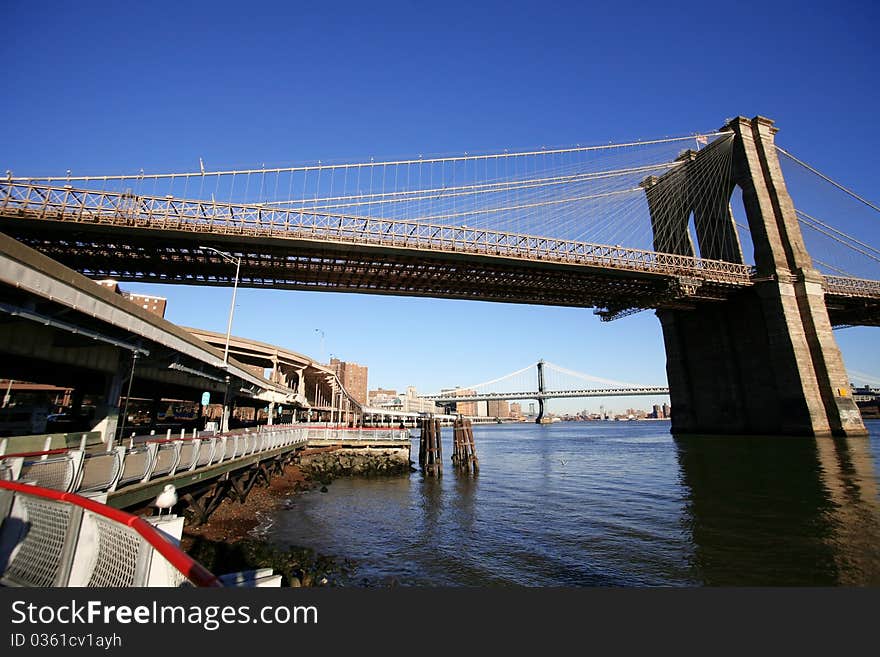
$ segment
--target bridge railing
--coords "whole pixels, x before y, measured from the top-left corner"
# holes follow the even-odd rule
[[[880,281],[874,280],[825,275],[824,277],[826,294],[842,296],[868,297],[880,299]]]
[[[157,439],[152,438],[140,443],[131,440],[128,446],[120,446],[104,452],[89,452],[84,449],[63,449],[35,452],[7,454],[0,456],[0,480],[18,481],[64,492],[78,492],[89,495],[112,492],[120,488],[164,477],[172,477],[179,472],[192,471],[257,454],[306,443],[308,439],[308,429],[279,424],[277,428],[262,427],[260,431],[192,438]]]
[[[21,483],[0,481],[0,562],[3,566],[0,576],[0,585],[42,587],[94,587],[197,586],[216,587],[222,585],[219,579],[173,544],[165,535],[143,519],[78,495]]]

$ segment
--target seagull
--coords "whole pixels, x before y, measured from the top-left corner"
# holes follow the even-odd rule
[[[167,484],[156,499],[155,504],[160,510],[158,515],[161,515],[163,509],[168,509],[170,514],[171,508],[177,503],[178,499],[175,486],[171,484]]]

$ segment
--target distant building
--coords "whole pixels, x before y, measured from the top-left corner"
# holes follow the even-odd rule
[[[511,402],[509,408],[509,417],[518,418],[522,417],[522,407],[520,403],[516,402]]]
[[[490,417],[505,418],[510,416],[510,404],[505,400],[492,400],[488,402],[487,415]]]
[[[385,389],[379,388],[374,390],[370,390],[368,393],[368,406],[374,407],[378,407],[383,405],[398,397],[397,391],[393,389]]]
[[[671,418],[671,407],[669,404],[665,403],[662,406],[663,414],[664,418],[668,419]]]
[[[880,418],[880,395],[877,390],[867,385],[860,388],[853,386],[852,391],[853,399],[857,405],[864,419],[875,419]]]
[[[389,400],[378,403],[373,407],[391,411],[405,411],[404,402],[400,397],[394,397]]]
[[[362,405],[366,405],[368,397],[367,391],[368,368],[357,363],[341,361],[333,357],[330,362],[330,366],[334,369],[343,386],[354,399]]]
[[[661,419],[665,418],[665,414],[661,405],[657,404],[653,405],[653,409],[651,417],[657,419]]]
[[[455,412],[465,416],[469,416],[473,417],[477,416],[477,402],[456,402],[455,407]],[[470,396],[476,394],[474,390],[468,389],[455,388],[453,389],[440,392],[449,392],[454,393],[455,396]]]
[[[106,279],[98,282],[98,284],[109,289],[115,293],[123,297],[147,311],[160,317],[164,318],[167,302],[166,298],[149,295],[136,294],[124,291],[119,287],[118,282],[112,279]]]
[[[408,386],[403,397],[403,410],[406,412],[429,413],[439,413],[440,409],[431,401],[421,399],[418,395],[416,388],[413,386]]]

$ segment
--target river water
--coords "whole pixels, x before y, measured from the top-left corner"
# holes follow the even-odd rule
[[[480,467],[478,477],[457,474],[450,464],[452,429],[443,429],[443,474],[438,480],[418,473],[390,478],[339,478],[324,493],[313,491],[298,495],[274,517],[269,537],[275,543],[310,547],[320,553],[353,560],[357,568],[345,583],[350,586],[498,586],[567,587],[880,585],[880,421],[868,421],[870,438],[849,440],[773,438],[672,437],[667,421],[478,425],[473,430]],[[418,458],[418,430],[413,432],[413,460]]]

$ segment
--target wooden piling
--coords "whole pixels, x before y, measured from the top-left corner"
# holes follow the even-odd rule
[[[473,471],[475,475],[479,469],[479,463],[476,454],[471,420],[460,416],[454,421],[453,428],[453,451],[452,460],[453,466],[460,470],[468,472]]]
[[[418,461],[420,469],[424,470],[427,441],[427,418],[419,418],[420,436]]]
[[[423,473],[430,476],[440,476],[442,473],[442,461],[441,428],[439,419],[430,416],[420,420],[420,438],[419,461],[420,467]]]

